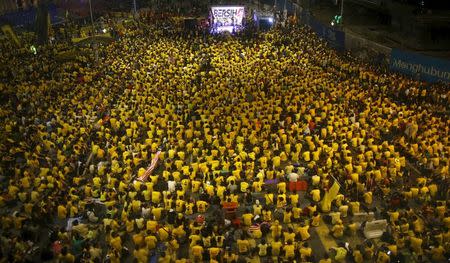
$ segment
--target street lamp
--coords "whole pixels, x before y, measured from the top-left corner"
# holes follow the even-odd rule
[[[89,0],[90,16],[91,20],[92,30],[93,35],[95,34],[95,30],[93,17],[92,8],[91,0]]]

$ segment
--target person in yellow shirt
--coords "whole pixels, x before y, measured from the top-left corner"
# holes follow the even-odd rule
[[[321,196],[320,189],[316,188],[312,190],[311,189],[310,194],[311,196],[313,201],[315,202],[319,202],[321,200]]]
[[[394,240],[396,241],[396,245],[399,249],[403,249],[404,248],[406,243],[405,240],[406,242],[405,235],[401,233],[397,235],[399,236]]]
[[[266,200],[265,204],[267,205],[270,205],[274,203],[274,194],[272,193],[266,193],[265,196],[265,202]]]
[[[191,189],[193,193],[197,193],[199,190],[202,184],[200,181],[194,180],[191,182],[192,188],[193,189]]]
[[[121,252],[122,250],[122,242],[121,238],[118,233],[113,232],[111,235],[110,243],[111,247],[115,249],[116,251]]]
[[[202,200],[200,200],[196,202],[197,211],[200,213],[205,213],[209,205],[208,203]]]
[[[136,247],[140,247],[140,246],[144,245],[144,234],[142,232],[138,232],[140,233],[137,233],[133,235],[132,234],[132,239],[134,244]]]
[[[231,247],[228,251],[228,248],[225,252],[223,258],[224,256],[224,261],[227,263],[237,262],[237,261],[239,257],[239,256],[235,254],[231,251]]]
[[[444,262],[445,260],[445,255],[444,257],[445,251],[444,247],[437,242],[433,242],[435,243],[431,246],[430,245],[430,249],[426,250],[427,253],[431,258],[434,262]]]
[[[160,256],[158,260],[159,263],[168,263],[172,262],[173,258],[172,260],[172,255],[166,251],[162,251],[164,252],[160,252]]]
[[[361,248],[361,245],[358,245],[356,249],[354,249],[352,254],[354,262],[357,263],[363,263],[364,261],[363,253],[360,251],[364,250]]]
[[[304,241],[308,240],[310,237],[309,229],[309,225],[304,224],[306,223],[301,223],[297,228],[297,232],[300,236],[301,240]]]
[[[311,224],[311,226],[316,227],[318,227],[320,225],[321,217],[320,213],[317,211],[316,210],[313,214]]]
[[[342,223],[342,220],[339,219],[336,223],[331,230],[332,231],[332,235],[336,238],[341,238],[343,235],[344,231],[344,227]]]
[[[369,192],[365,192],[363,195],[363,199],[364,197],[365,204],[370,206],[371,205],[373,201],[372,192],[368,191]]]
[[[252,213],[251,214],[249,208],[248,210],[247,208],[246,213],[243,214],[242,217],[243,222],[244,226],[248,227],[252,225],[253,214]]]
[[[292,209],[290,208],[286,208],[285,212],[284,210],[283,213],[283,223],[286,224],[290,224],[292,221],[292,214],[293,216]]]
[[[355,202],[349,202],[349,203],[351,210],[352,214],[354,214],[359,213],[360,209],[360,203],[357,201],[353,201]]]
[[[420,256],[423,255],[423,251],[422,247],[423,239],[419,236],[411,236],[410,239],[410,245],[415,254]]]
[[[161,192],[157,191],[152,191],[151,198],[152,196],[151,200],[152,198],[152,203],[156,204],[160,204],[159,203],[161,199]]]
[[[277,202],[276,204],[277,208],[285,208],[287,204],[286,195],[287,194],[279,194],[277,197]]]
[[[255,202],[254,206],[253,204],[253,214],[256,215],[261,215],[262,213],[263,207],[260,203],[258,199]]]
[[[286,194],[286,182],[282,181],[277,184],[277,189],[279,194]]]
[[[412,223],[414,231],[417,234],[422,234],[424,232],[425,228],[425,226],[423,220],[418,217],[414,215],[413,215],[412,219]]]
[[[64,263],[74,263],[75,261],[75,256],[73,255],[69,252],[67,247],[63,247],[61,251],[61,253],[58,258],[58,261]]]
[[[291,227],[288,227],[288,230],[283,233],[283,238],[285,242],[291,241],[294,242],[296,238],[296,235]]]
[[[278,168],[280,166],[281,162],[281,158],[278,156],[274,156],[272,159],[272,163],[274,168]]]
[[[168,226],[160,226],[157,232],[159,237],[159,240],[163,242],[167,241],[169,238],[171,234],[170,230]]]
[[[311,202],[306,208],[306,209],[308,212],[309,216],[312,216],[313,215],[316,210],[317,212],[317,203],[313,202]]]
[[[280,237],[282,232],[282,227],[279,222],[278,220],[275,220],[273,224],[272,224],[270,228],[272,235],[273,238],[278,237]]]
[[[306,162],[309,162],[310,160],[310,152],[308,151],[306,151],[302,153],[303,160]]]
[[[344,262],[346,261],[346,257],[348,252],[346,248],[342,246],[338,246],[340,247],[332,248],[330,249],[335,251],[334,261],[335,260],[337,262]]]
[[[309,246],[308,242],[304,242],[301,246],[299,250],[301,260],[304,262],[309,262],[312,255],[312,248],[310,247]]]
[[[405,235],[408,234],[410,228],[410,224],[409,224],[407,219],[405,218],[401,218],[400,223],[400,233],[405,234]]]
[[[144,263],[148,262],[149,252],[147,248],[148,247],[143,246],[139,246],[138,248],[133,251],[133,254],[136,259],[138,263]]]
[[[258,254],[260,257],[264,257],[268,255],[268,251],[269,245],[267,244],[265,239],[262,239],[260,244],[258,244]]]
[[[272,211],[267,207],[269,206],[265,206],[262,212],[263,221],[270,222],[272,221]]]
[[[398,222],[400,214],[397,210],[390,210],[392,211],[388,212],[389,218],[389,222],[394,225]]]
[[[146,233],[145,240],[144,238],[145,242],[147,249],[152,250],[150,249],[155,249],[158,241],[156,237],[151,231],[147,230]]]
[[[387,253],[388,250],[384,245],[379,249],[378,254],[376,260],[377,263],[386,263],[390,262],[390,257]]]
[[[185,214],[188,215],[192,215],[194,212],[194,208],[195,206],[193,202],[186,202],[185,205]]]
[[[248,240],[244,237],[241,237],[241,238],[237,240],[237,245],[239,254],[241,255],[245,255],[249,253],[250,249],[250,244]]]
[[[324,257],[320,260],[319,259],[319,263],[332,263],[332,261],[328,253],[325,253]]]
[[[67,212],[66,207],[62,205],[58,205],[57,210],[58,214],[58,218],[62,220],[62,219],[66,219],[67,217]]]
[[[218,247],[215,241],[216,240],[213,240],[209,249],[208,247],[209,252],[210,260],[214,260],[218,261],[222,251],[222,249]]]
[[[261,181],[257,180],[253,182],[252,185],[254,192],[260,193],[262,190],[263,183]]]
[[[352,220],[350,220],[346,226],[345,230],[347,235],[351,236],[355,236],[356,235],[359,228],[359,225],[355,222]]]
[[[294,259],[295,255],[295,246],[292,241],[289,240],[283,248],[284,256],[285,260],[290,261],[292,261]]]

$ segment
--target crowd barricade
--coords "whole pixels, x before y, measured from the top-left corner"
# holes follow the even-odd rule
[[[321,38],[327,42],[330,46],[338,51],[345,51],[345,32],[337,28],[332,26],[328,26],[324,24],[319,21],[307,11],[303,10],[301,13],[301,17],[300,21],[304,24],[310,26],[313,31]]]
[[[448,60],[440,59],[411,52],[406,51],[398,49],[392,49],[391,56],[391,60],[390,67],[392,71],[396,71],[404,74],[414,78],[429,82],[443,82],[450,83],[450,61]]]
[[[439,82],[450,83],[450,61],[448,60],[431,57],[416,53],[388,47],[383,45],[363,38],[349,32],[345,32],[332,26],[328,26],[320,22],[306,10],[302,10],[300,17],[300,21],[311,28],[319,37],[328,42],[329,46],[339,51],[351,51],[356,56],[375,64],[384,65],[390,65],[390,71],[399,72],[419,80],[430,82]]]
[[[352,218],[355,223],[359,225],[360,225],[364,222],[369,222],[374,220],[375,218],[374,213],[372,212],[367,213],[365,212],[357,212],[359,213],[355,213]]]
[[[387,226],[387,220],[383,219],[384,220],[377,220],[369,222],[367,222],[364,228],[363,232],[365,237],[368,239],[380,238],[386,230]]]

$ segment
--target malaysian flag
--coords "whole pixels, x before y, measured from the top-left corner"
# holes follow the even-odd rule
[[[159,157],[159,156],[161,153],[161,151],[158,151],[155,155],[146,171],[145,172],[141,177],[137,178],[137,180],[144,182],[146,181],[156,167],[158,163]]]
[[[254,233],[252,232],[256,231],[260,230],[260,225],[258,224],[254,224],[250,226],[248,230],[249,232],[250,233]]]

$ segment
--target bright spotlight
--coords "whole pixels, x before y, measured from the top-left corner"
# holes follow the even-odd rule
[[[268,19],[269,23],[273,23],[274,21],[272,17],[269,17]]]

